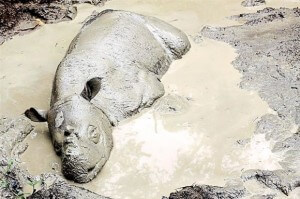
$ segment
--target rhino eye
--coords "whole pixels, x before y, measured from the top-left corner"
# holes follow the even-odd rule
[[[89,139],[95,143],[96,145],[99,141],[100,136],[99,134],[96,130],[98,129],[94,126],[93,125],[89,125],[88,130]]]

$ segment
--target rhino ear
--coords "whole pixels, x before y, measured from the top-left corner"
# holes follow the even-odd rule
[[[35,122],[46,122],[47,120],[47,111],[42,110],[38,110],[34,108],[30,108],[25,111],[25,116],[31,120]]]
[[[97,77],[93,78],[88,81],[87,82],[81,94],[82,97],[89,101],[91,101],[98,93],[101,87],[101,78]]]

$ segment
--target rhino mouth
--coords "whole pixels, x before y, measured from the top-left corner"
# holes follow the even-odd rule
[[[104,165],[108,158],[105,154],[100,155],[99,159],[93,160],[94,156],[89,157],[90,153],[85,150],[86,146],[79,146],[76,140],[69,138],[64,140],[62,147],[62,152],[61,156],[62,162],[62,172],[64,176],[68,179],[78,183],[85,183],[90,181],[95,178]]]
[[[84,183],[90,181],[88,178],[88,174],[93,171],[93,169],[96,167],[88,168],[84,166],[86,165],[79,164],[76,162],[72,162],[67,160],[63,160],[62,167],[62,172],[67,179],[71,180],[75,181],[73,182]]]
[[[88,169],[85,164],[84,165],[85,160],[77,157],[76,156],[72,157],[71,155],[64,155],[62,158],[62,172],[67,179],[72,180],[76,182],[82,182],[87,174],[88,173]]]
[[[64,176],[68,179],[78,183],[86,183],[94,179],[101,169],[106,161],[105,161],[103,157],[96,165],[89,167],[88,167],[87,163],[86,165],[87,161],[85,158],[80,158],[77,156],[64,155],[62,158],[62,172]]]

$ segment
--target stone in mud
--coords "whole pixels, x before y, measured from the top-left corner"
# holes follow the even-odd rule
[[[56,21],[71,20],[76,16],[77,12],[77,11],[76,7],[63,7],[59,5],[51,4],[41,4],[43,5],[35,6],[31,6],[33,5],[28,6],[26,11],[28,12],[37,19],[39,19],[45,23],[52,23]]]
[[[32,194],[32,195],[26,198],[31,199],[42,199],[40,198],[47,199],[51,199],[55,198],[68,199],[110,199],[107,197],[101,196],[81,187],[73,186],[75,185],[70,185],[63,181],[61,182],[57,182],[53,184],[48,188],[46,189],[42,189]]]
[[[102,199],[107,198],[73,185],[68,185],[66,181],[59,176],[54,174],[45,174],[38,176],[33,176],[20,166],[19,155],[23,153],[27,148],[27,144],[23,142],[27,136],[32,133],[34,129],[29,120],[23,115],[14,119],[4,118],[0,119],[0,184],[1,182],[0,191],[0,198],[12,199],[19,198],[70,198],[79,199],[83,198]],[[24,186],[28,186],[29,181],[34,182],[36,179],[41,185],[41,190],[37,190],[30,196],[28,196],[29,192],[25,194],[23,190]]]
[[[172,199],[188,199],[186,198],[193,199],[236,199],[241,198],[245,195],[246,191],[247,190],[243,187],[238,186],[222,187],[207,185],[192,185],[194,186],[189,186],[181,188],[175,192],[171,193],[169,197],[167,198]],[[168,197],[163,197],[166,198]]]
[[[144,108],[152,105],[156,99],[164,95],[164,89],[160,79],[167,71],[172,61],[180,58],[190,49],[190,44],[186,35],[178,29],[154,17],[148,17],[124,11],[105,10],[91,18],[86,22],[80,32],[71,43],[67,53],[57,69],[54,81],[49,111],[42,111],[31,108],[25,112],[26,116],[37,122],[48,122],[49,129],[55,150],[62,158],[62,173],[69,179],[82,183],[92,180],[102,168],[109,157],[113,145],[111,132],[113,125],[117,125],[118,122],[135,114]]]
[[[240,139],[236,141],[237,146],[244,147],[248,144],[249,144],[251,139],[249,138],[245,138],[247,139]]]
[[[279,162],[282,167],[287,170],[294,170],[299,172],[300,158],[300,147],[299,149],[300,142],[300,138],[299,133],[300,129],[298,128],[296,134],[293,129],[293,123],[289,120],[284,120],[276,115],[271,114],[267,114],[262,117],[257,123],[255,133],[258,134],[264,134],[266,139],[267,140],[271,140],[276,142],[272,150],[273,153],[279,153],[282,158],[283,159]]]
[[[183,113],[187,111],[189,107],[189,103],[187,98],[174,94],[168,94],[160,99],[154,106],[154,109],[160,113],[162,115],[178,114]]]
[[[272,199],[276,198],[276,195],[274,194],[267,194],[263,195],[254,195],[249,198],[251,199]]]
[[[102,4],[107,0],[66,0],[64,1],[69,2],[73,4],[82,3],[88,3],[93,5],[97,5]]]
[[[244,0],[241,4],[242,6],[247,7],[251,7],[258,6],[266,4],[265,0]]]
[[[201,43],[203,40],[202,36],[199,34],[196,35],[192,37],[194,42],[197,44]]]
[[[26,117],[22,116],[19,117],[15,119],[3,118],[0,119],[0,137],[1,135],[0,144],[0,150],[1,154],[0,158],[1,158],[0,162],[2,166],[6,166],[7,165],[9,160],[12,159],[16,159],[18,155],[18,154],[22,153],[24,147],[18,147],[26,137],[33,130],[33,126],[29,123],[29,121]],[[15,150],[17,149],[22,149],[20,150]]]
[[[284,139],[289,135],[291,130],[292,122],[288,120],[283,120],[279,117],[277,115],[271,114],[267,114],[263,116],[262,116],[258,122],[257,123],[255,131],[255,134],[264,134],[266,139],[267,140],[271,140],[280,141]]]
[[[241,177],[241,178],[246,181],[248,180],[255,179],[271,189],[275,189],[280,191],[286,195],[287,195],[294,189],[300,186],[300,176],[297,176],[294,172],[283,170],[277,170],[273,171],[265,170],[249,170],[244,172],[243,173]]]
[[[298,172],[299,173],[300,173],[299,169],[300,161],[300,128],[298,128],[298,131],[285,139],[276,143],[275,144],[272,150],[275,153],[279,153],[283,154],[283,160],[280,161],[281,166],[285,169],[289,170],[293,170]]]
[[[273,152],[277,152],[285,150],[300,150],[300,129],[298,129],[298,132],[294,134],[290,137],[286,138],[285,140],[276,143],[273,149]]]
[[[26,149],[26,145],[22,143],[26,136],[32,133],[33,127],[25,116],[21,116],[15,119],[4,118],[0,119],[0,168],[1,166],[0,175],[1,182],[0,191],[0,198],[15,198],[15,195],[22,191],[22,187],[26,181],[28,176],[27,172],[26,172],[19,168],[16,164],[19,155]]]

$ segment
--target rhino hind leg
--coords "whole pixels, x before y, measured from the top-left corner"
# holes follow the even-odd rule
[[[148,29],[153,33],[156,38],[163,46],[173,59],[178,59],[182,58],[183,55],[187,53],[191,46],[187,36],[182,31],[175,27],[165,22],[153,17],[146,17],[147,25]]]

